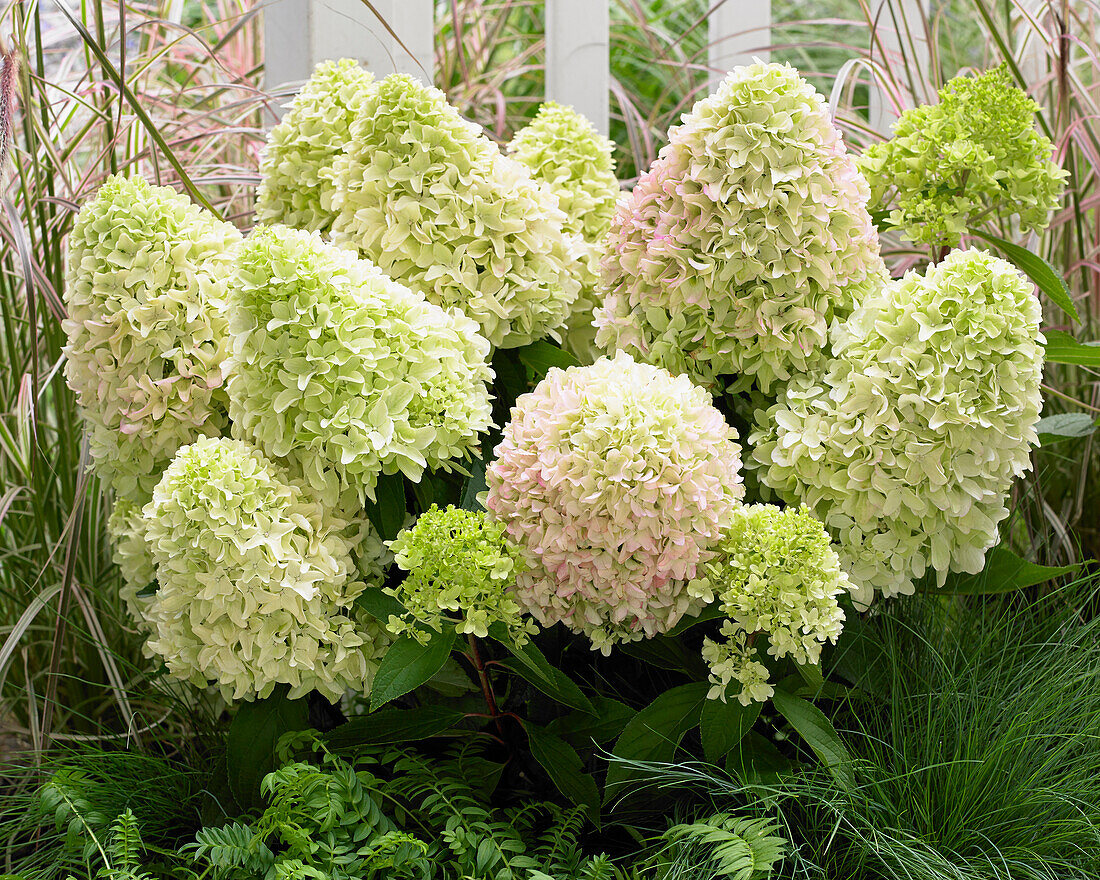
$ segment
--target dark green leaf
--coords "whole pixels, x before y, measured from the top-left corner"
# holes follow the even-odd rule
[[[1064,277],[1048,262],[1040,256],[1017,244],[972,228],[970,234],[992,244],[1033,281],[1048,298],[1071,317],[1076,322],[1079,316]]]
[[[709,698],[702,707],[700,722],[701,739],[705,757],[713,763],[719,763],[748,733],[759,716],[761,709],[761,703],[750,703],[747,707],[727,694],[727,702]]]
[[[1079,438],[1088,436],[1095,432],[1097,428],[1096,416],[1084,413],[1062,413],[1045,417],[1039,420],[1036,427],[1041,444],[1045,446],[1053,442],[1068,438]]]
[[[722,611],[719,603],[715,603],[703,609],[698,615],[690,617],[684,617],[664,635],[669,637],[673,637],[698,624],[712,620],[723,618],[725,615]]]
[[[523,722],[527,731],[532,754],[562,794],[573,803],[585,808],[590,818],[598,827],[600,815],[600,795],[596,782],[590,774],[584,772],[582,760],[575,749],[561,738],[552,732],[529,722]]]
[[[736,778],[746,782],[769,783],[792,770],[792,764],[769,739],[757,732],[751,730],[729,754],[726,761],[726,771]]]
[[[706,682],[694,682],[673,688],[660,695],[626,724],[613,749],[614,755],[618,758],[636,762],[671,762],[684,735],[698,724],[709,686]],[[622,787],[634,778],[637,771],[625,763],[617,761],[612,763],[608,771],[605,791],[608,796],[623,794]]]
[[[492,366],[496,378],[494,389],[505,407],[511,407],[515,402],[516,398],[528,390],[528,382],[525,368],[518,358],[516,349],[498,349],[493,353]]]
[[[369,519],[384,540],[393,540],[401,530],[406,517],[404,482],[402,474],[380,475],[375,491],[376,501],[367,503],[365,509]]]
[[[382,624],[386,624],[391,616],[403,616],[407,610],[397,598],[376,587],[368,587],[356,598],[355,603]]]
[[[515,350],[519,359],[530,371],[532,380],[536,382],[541,380],[552,367],[565,368],[579,365],[579,361],[571,354],[545,340],[541,340]]]
[[[371,695],[371,711],[405,694],[429,680],[443,665],[450,654],[456,635],[454,628],[445,625],[442,632],[430,631],[429,641],[423,645],[408,635],[399,636],[384,655],[374,679]]]
[[[484,509],[477,499],[478,494],[487,490],[486,473],[487,462],[479,457],[473,459],[470,465],[470,476],[464,487],[460,505],[462,509],[476,512]]]
[[[258,804],[260,799],[260,783],[264,777],[275,769],[275,747],[279,738],[288,732],[309,729],[308,708],[306,699],[289,700],[286,696],[288,689],[282,686],[265,699],[240,703],[228,730],[226,760],[227,773],[231,791],[239,803],[246,808]]]
[[[628,721],[636,715],[636,711],[618,700],[594,694],[590,699],[596,714],[585,711],[574,711],[553,720],[547,725],[547,729],[558,735],[578,748],[590,748],[593,743],[603,743],[618,736]]]
[[[324,735],[324,741],[329,748],[338,751],[352,751],[363,746],[387,744],[396,744],[427,739],[449,729],[464,717],[464,713],[459,710],[437,705],[426,705],[407,710],[390,707],[383,708],[366,716],[357,716]]]
[[[660,636],[623,644],[617,648],[624,653],[658,668],[685,673],[692,678],[701,679],[707,676],[708,668],[697,651],[688,651],[677,639]]]
[[[829,719],[815,706],[806,700],[788,693],[780,689],[776,689],[772,699],[774,707],[786,719],[818,757],[840,785],[845,788],[855,787],[855,776],[850,755]]]
[[[1077,565],[1055,567],[1039,565],[1020,558],[1006,548],[998,546],[988,552],[984,569],[978,574],[948,573],[944,586],[937,592],[977,595],[1009,592],[1042,583],[1063,575],[1071,574],[1078,570]]]
[[[567,675],[551,665],[533,641],[529,641],[521,647],[517,647],[500,624],[493,624],[489,631],[490,636],[504,646],[513,655],[513,660],[504,665],[544,693],[565,705],[590,713],[595,713],[595,708],[581,690]]]
[[[1050,330],[1043,333],[1046,338],[1045,355],[1047,361],[1052,362],[1090,366],[1100,366],[1100,342],[1081,342],[1063,331]]]

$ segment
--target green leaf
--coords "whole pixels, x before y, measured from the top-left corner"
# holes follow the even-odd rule
[[[401,617],[408,611],[397,598],[377,587],[367,587],[355,600],[355,604],[363,609],[378,621],[385,625],[391,616]]]
[[[409,635],[403,635],[397,638],[384,655],[374,679],[371,695],[371,711],[405,694],[423,684],[439,671],[449,656],[456,636],[455,628],[445,625],[442,633],[429,630],[430,636],[427,644],[421,644]]]
[[[228,730],[226,760],[228,779],[231,791],[241,806],[247,808],[260,803],[260,783],[264,777],[275,769],[275,746],[280,737],[287,733],[310,728],[306,699],[289,700],[286,695],[289,689],[283,685],[266,698],[240,704]]]
[[[776,688],[772,699],[774,707],[791,725],[815,753],[839,784],[846,790],[855,786],[855,775],[850,755],[829,719],[815,706],[806,700]]]
[[[472,459],[470,467],[470,476],[465,484],[460,504],[461,509],[476,512],[484,509],[477,499],[478,494],[487,490],[486,472],[487,466],[487,461],[479,457]]]
[[[519,359],[529,370],[533,381],[540,381],[553,367],[566,368],[579,365],[579,361],[571,354],[545,340],[541,340],[515,350]]]
[[[754,782],[765,783],[772,782],[792,770],[792,764],[769,739],[755,731],[750,731],[727,756],[725,768],[728,773],[745,782]]]
[[[618,758],[634,762],[670,762],[674,758],[680,742],[686,733],[700,723],[700,717],[709,687],[708,682],[694,682],[673,688],[660,695],[626,724],[613,749],[613,754]],[[608,771],[605,792],[607,796],[622,793],[622,788],[634,778],[637,771],[626,763],[617,761],[612,763]]]
[[[700,722],[701,737],[704,754],[707,760],[713,763],[719,763],[748,733],[760,714],[762,704],[753,702],[744,707],[737,699],[727,696],[727,702],[709,698],[702,707]]]
[[[1051,362],[1089,366],[1100,366],[1100,342],[1080,342],[1064,331],[1051,330],[1044,333],[1046,339],[1045,354],[1046,361]]]
[[[547,726],[548,730],[558,735],[578,748],[590,748],[593,743],[603,743],[620,735],[625,725],[636,715],[636,711],[620,701],[599,695],[593,695],[590,700],[596,712],[574,711],[552,720]]]
[[[393,540],[400,531],[406,518],[404,480],[400,473],[379,476],[375,491],[376,501],[367,503],[365,509],[369,520],[384,540]]]
[[[1097,422],[1094,416],[1084,413],[1061,413],[1041,418],[1036,426],[1041,444],[1045,446],[1066,438],[1079,438],[1089,436],[1097,430]]]
[[[449,729],[464,717],[464,713],[459,710],[437,705],[425,705],[412,709],[384,708],[364,716],[357,716],[324,735],[323,739],[329,748],[336,751],[353,751],[359,747],[386,744],[397,744],[427,739]]]
[[[526,370],[517,355],[517,349],[498,349],[494,352],[491,365],[496,378],[493,388],[494,392],[505,408],[510,408],[515,402],[516,398],[528,390],[528,384]]]
[[[517,647],[505,629],[498,623],[494,623],[489,630],[489,635],[505,647],[512,655],[514,661],[503,664],[509,669],[519,675],[543,693],[572,708],[594,714],[596,710],[591,702],[580,689],[567,675],[551,665],[531,639],[521,647]]]
[[[1046,582],[1054,578],[1076,572],[1080,566],[1074,565],[1053,567],[1036,564],[1021,558],[1003,546],[997,546],[988,552],[984,569],[979,574],[949,573],[943,587],[935,592],[957,594],[982,595],[1010,592]]]
[[[573,803],[585,808],[590,818],[598,827],[600,819],[600,796],[598,787],[593,777],[584,771],[583,761],[575,749],[564,740],[549,730],[525,721],[524,726],[527,731],[532,754],[562,794]]]
[[[698,615],[690,617],[684,617],[664,635],[668,637],[673,637],[700,623],[722,618],[726,616],[722,610],[719,603],[714,603],[701,611]]]
[[[624,653],[658,668],[685,673],[693,679],[702,679],[707,677],[709,670],[698,651],[688,651],[677,639],[662,636],[651,638],[619,645],[618,649]]]
[[[995,246],[1018,268],[1028,276],[1050,300],[1065,312],[1074,322],[1080,319],[1064,276],[1042,257],[1017,244],[975,229],[970,229],[969,233]]]

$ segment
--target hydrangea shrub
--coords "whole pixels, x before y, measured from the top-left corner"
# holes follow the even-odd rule
[[[726,527],[743,492],[736,431],[729,427],[705,390],[658,367],[635,362],[629,354],[621,353],[590,366],[551,370],[534,391],[519,398],[487,474],[486,508],[521,548],[529,570],[518,575],[516,598],[545,627],[561,621],[574,631],[585,633],[606,654],[615,642],[635,640],[668,631],[681,617],[702,607],[686,588],[712,554],[711,546]]]
[[[713,95],[699,102],[669,134],[670,141],[613,219],[603,266],[605,304],[596,311],[597,345],[625,350],[709,387],[737,376],[733,387],[744,388],[753,383],[767,393],[773,384],[810,369],[828,341],[828,329],[833,319],[844,318],[886,279],[868,209],[869,190],[831,121],[823,98],[788,65],[758,63],[732,71]]]
[[[501,624],[518,644],[524,644],[538,629],[526,618],[514,595],[516,575],[525,567],[518,548],[507,540],[503,523],[489,521],[484,511],[468,511],[449,506],[442,509],[434,505],[419,516],[413,526],[402,531],[390,546],[398,566],[409,574],[399,585],[385,589],[403,604],[408,613],[390,618],[388,628],[395,634],[407,633],[424,642],[429,636],[418,624],[441,632],[444,626],[454,626],[458,633],[486,637],[492,624]]]
[[[227,353],[226,300],[239,233],[170,188],[151,186],[143,178],[114,176],[80,210],[69,238],[64,330],[67,336],[65,374],[88,425],[90,448],[97,473],[121,496],[146,499],[177,449],[198,437],[220,435],[227,426],[223,367]]]
[[[773,696],[766,668],[755,658],[753,642],[759,633],[768,636],[768,654],[777,658],[789,657],[801,665],[818,664],[823,644],[836,641],[845,619],[837,598],[849,591],[850,584],[823,524],[804,506],[781,508],[770,505],[752,505],[739,509],[717,546],[717,555],[705,565],[705,575],[694,582],[689,588],[708,604],[716,597],[727,619],[720,630],[724,641],[704,639],[703,656],[711,667],[711,698],[725,699],[729,684],[736,679],[742,686],[737,698],[744,706]]]
[[[136,503],[126,496],[118,496],[106,527],[113,546],[112,560],[119,568],[123,581],[120,594],[133,621],[141,628],[145,628],[148,608],[152,600],[151,587],[155,586],[156,577],[155,566],[146,538],[141,503]]]
[[[229,391],[234,434],[257,443],[269,457],[287,461],[312,487],[324,487],[328,499],[353,489],[360,498],[372,496],[379,473],[401,472],[418,482],[425,468],[437,468],[473,449],[491,421],[487,382],[492,381],[488,343],[462,313],[448,313],[386,276],[372,264],[323,241],[318,234],[278,226],[256,230],[242,246],[230,303],[230,327],[233,339]]]
[[[292,101],[282,121],[271,130],[261,157],[261,182],[257,192],[256,223],[281,224],[295,228],[328,233],[335,215],[331,206],[333,160],[346,146],[353,117],[352,99],[367,92],[374,84],[373,76],[352,59],[319,63],[308,81]]]
[[[919,243],[957,246],[967,228],[989,216],[1002,221],[1015,216],[1021,231],[1044,229],[1062,194],[1067,173],[1053,162],[1053,143],[1035,129],[1035,114],[1040,107],[1013,83],[1003,65],[974,77],[960,76],[948,82],[939,94],[939,103],[906,110],[895,123],[892,139],[870,146],[860,158],[860,168],[871,184],[873,203],[892,206],[890,222],[901,228],[906,238]]]
[[[541,106],[534,120],[516,134],[508,147],[509,153],[526,166],[534,178],[547,186],[558,198],[559,206],[566,216],[565,231],[579,237],[583,245],[583,253],[574,267],[582,287],[562,333],[564,347],[588,364],[600,355],[595,345],[593,313],[601,298],[597,290],[602,239],[609,229],[621,192],[615,173],[612,141],[598,133],[591,122],[571,108],[550,102]]]
[[[357,576],[347,522],[328,511],[302,486],[249,443],[224,438],[202,438],[181,450],[165,472],[143,512],[147,540],[155,566],[159,587],[145,611],[152,631],[146,649],[163,659],[172,675],[201,687],[215,684],[226,699],[264,698],[279,684],[288,685],[292,700],[315,689],[335,702],[349,689],[368,690],[389,637],[368,617],[357,613],[352,603],[366,586]]]
[[[761,480],[791,503],[804,502],[832,531],[861,604],[869,604],[875,589],[887,595],[913,592],[913,580],[934,568],[941,583],[948,571],[981,572],[986,550],[998,541],[997,525],[1007,516],[1006,497],[1014,479],[1028,470],[1041,406],[1040,384],[1043,361],[1040,305],[1030,282],[1011,265],[980,250],[955,251],[925,273],[910,272],[869,301],[839,329],[835,358],[823,376],[792,379],[776,406],[757,414],[757,427],[750,439]]]
[[[438,89],[428,88],[409,77],[395,74],[351,98],[352,121],[345,149],[334,161],[333,240],[369,258],[390,276],[426,296],[429,301],[448,310],[460,310],[473,319],[493,346],[508,348],[527,344],[557,329],[569,315],[580,286],[570,270],[577,251],[562,228],[566,221],[551,192],[535,182],[520,163],[503,155],[478,126],[463,119]]]

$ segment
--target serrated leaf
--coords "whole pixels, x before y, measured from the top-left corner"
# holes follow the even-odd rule
[[[1022,559],[1005,547],[997,546],[988,552],[985,566],[980,574],[949,573],[942,588],[936,591],[942,593],[981,595],[1010,592],[1043,583],[1058,577],[1076,572],[1080,566],[1044,566]]]
[[[362,746],[403,743],[427,739],[449,729],[464,717],[464,712],[439,705],[425,705],[409,710],[386,707],[365,716],[357,716],[324,735],[323,739],[329,748],[336,751],[352,751]]]
[[[489,635],[507,649],[514,659],[504,664],[509,669],[519,675],[543,693],[559,702],[572,708],[591,713],[596,713],[592,704],[580,689],[567,675],[550,664],[539,648],[530,640],[520,648],[516,645],[503,626],[496,622],[489,628]]]
[[[1050,330],[1043,333],[1046,339],[1045,352],[1046,361],[1051,362],[1089,366],[1100,366],[1100,342],[1083,342],[1079,341],[1069,334],[1063,331]]]
[[[1068,438],[1079,438],[1089,436],[1097,430],[1097,424],[1096,417],[1085,413],[1061,413],[1041,418],[1035,426],[1042,445]]]
[[[551,731],[529,722],[523,722],[528,735],[532,754],[562,794],[573,803],[586,809],[589,817],[598,827],[600,819],[600,796],[598,787],[593,777],[584,771],[583,762],[576,750],[564,740]]]
[[[700,731],[704,754],[707,760],[713,763],[719,763],[748,733],[760,714],[762,704],[754,702],[745,707],[738,700],[727,697],[727,701],[708,699],[702,707],[700,721]]]
[[[1014,265],[1028,276],[1051,301],[1065,312],[1074,322],[1080,319],[1064,276],[1042,257],[1017,244],[975,229],[969,229],[970,234],[992,244],[1006,256]]]
[[[445,626],[442,632],[429,631],[431,636],[425,645],[408,635],[399,636],[385,653],[375,676],[371,693],[371,711],[407,693],[425,683],[442,667],[449,655],[457,634],[452,626]]]
[[[355,600],[355,604],[360,607],[382,624],[386,624],[391,616],[401,617],[408,611],[397,598],[377,587],[367,587]]]
[[[547,725],[547,729],[558,735],[578,748],[590,748],[593,743],[604,743],[619,736],[625,726],[636,714],[636,710],[617,700],[599,695],[593,695],[590,700],[596,712],[574,711],[554,719]]]
[[[281,686],[266,699],[240,703],[229,727],[227,739],[226,766],[230,789],[237,801],[245,808],[258,804],[260,800],[260,784],[263,778],[275,768],[275,746],[280,737],[287,733],[310,728],[306,699],[289,700],[287,696],[288,688]]]
[[[772,700],[775,709],[786,719],[818,757],[836,781],[846,790],[855,786],[855,775],[850,755],[831,722],[818,708],[808,701],[776,688]]]
[[[384,541],[393,540],[400,531],[406,518],[404,480],[400,473],[379,476],[375,491],[376,501],[365,504],[365,510],[368,518]]]

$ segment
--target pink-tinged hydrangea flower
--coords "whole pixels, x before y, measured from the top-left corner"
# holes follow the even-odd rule
[[[747,388],[752,382],[765,392],[776,382],[810,369],[827,342],[830,322],[847,316],[867,294],[885,283],[885,272],[867,208],[869,190],[830,119],[823,98],[788,65],[756,64],[731,71],[715,94],[698,103],[669,134],[670,142],[615,216],[607,241],[602,275],[607,298],[596,314],[598,346],[621,349],[710,387],[735,377],[734,388]]]
[[[268,456],[286,461],[330,502],[347,489],[372,497],[378,474],[400,471],[418,482],[425,468],[440,468],[476,447],[478,435],[490,426],[488,344],[468,317],[438,308],[351,253],[325,243],[318,234],[272,226],[255,231],[242,246],[230,303],[230,328],[233,340],[229,387],[234,434],[257,443]]]
[[[476,125],[461,118],[439,89],[425,87],[408,76],[392,75],[351,99],[353,118],[345,150],[334,162],[333,240],[368,257],[393,278],[423,294],[431,302],[449,310],[460,310],[479,324],[482,333],[494,347],[512,348],[539,339],[560,326],[569,314],[580,286],[570,270],[576,248],[563,230],[565,219],[552,193],[535,182],[522,164],[504,156]]]
[[[834,360],[822,375],[793,379],[775,406],[757,414],[757,427],[750,439],[762,481],[790,502],[804,502],[833,533],[861,605],[869,604],[876,589],[887,595],[913,592],[913,581],[932,567],[941,583],[948,571],[980,572],[986,551],[998,541],[998,525],[1007,515],[1005,500],[1014,479],[1028,470],[1041,406],[1040,384],[1043,360],[1040,306],[1031,284],[1013,265],[974,249],[954,252],[924,275],[911,272],[882,291],[838,329]]]
[[[169,188],[150,186],[144,179],[114,176],[81,208],[68,241],[69,251],[65,301],[69,315],[62,324],[67,337],[65,374],[89,427],[91,452],[97,472],[118,494],[133,499],[146,498],[178,448],[200,436],[220,434],[226,426],[223,365],[228,345],[224,302],[240,233]]]
[[[518,132],[508,147],[509,152],[529,169],[535,179],[545,184],[558,198],[560,207],[567,217],[565,230],[583,240],[583,251],[574,268],[581,285],[580,293],[562,332],[563,346],[588,364],[601,354],[595,346],[596,331],[593,323],[593,313],[600,300],[597,290],[602,240],[609,228],[621,193],[612,156],[614,145],[609,139],[599,134],[590,122],[571,108],[551,102],[543,105],[533,121]]]
[[[309,491],[251,445],[237,440],[203,438],[179,451],[144,508],[145,531],[159,586],[145,610],[151,633],[146,649],[163,659],[172,675],[201,687],[214,684],[227,699],[264,698],[279,684],[288,685],[291,699],[316,689],[333,701],[349,690],[368,691],[388,638],[381,627],[355,609],[353,602],[365,587],[352,553],[382,543],[360,541],[356,525],[326,510]]]
[[[574,631],[587,633],[596,647],[607,653],[614,642],[635,640],[667,631],[685,614],[697,611],[702,605],[688,593],[687,584],[712,554],[710,548],[726,527],[743,492],[737,435],[713,406],[709,394],[686,378],[634,360],[626,353],[587,366],[551,370],[534,391],[519,398],[487,474],[486,506],[491,515],[506,524],[508,536],[522,548],[529,570],[517,576],[517,599],[545,626],[562,621]]]
[[[256,223],[281,224],[300,229],[328,232],[334,216],[331,206],[333,159],[345,148],[354,114],[350,106],[353,98],[366,92],[374,83],[373,76],[352,59],[319,63],[309,80],[295,97],[282,121],[271,130],[261,158],[261,181],[257,194]]]

